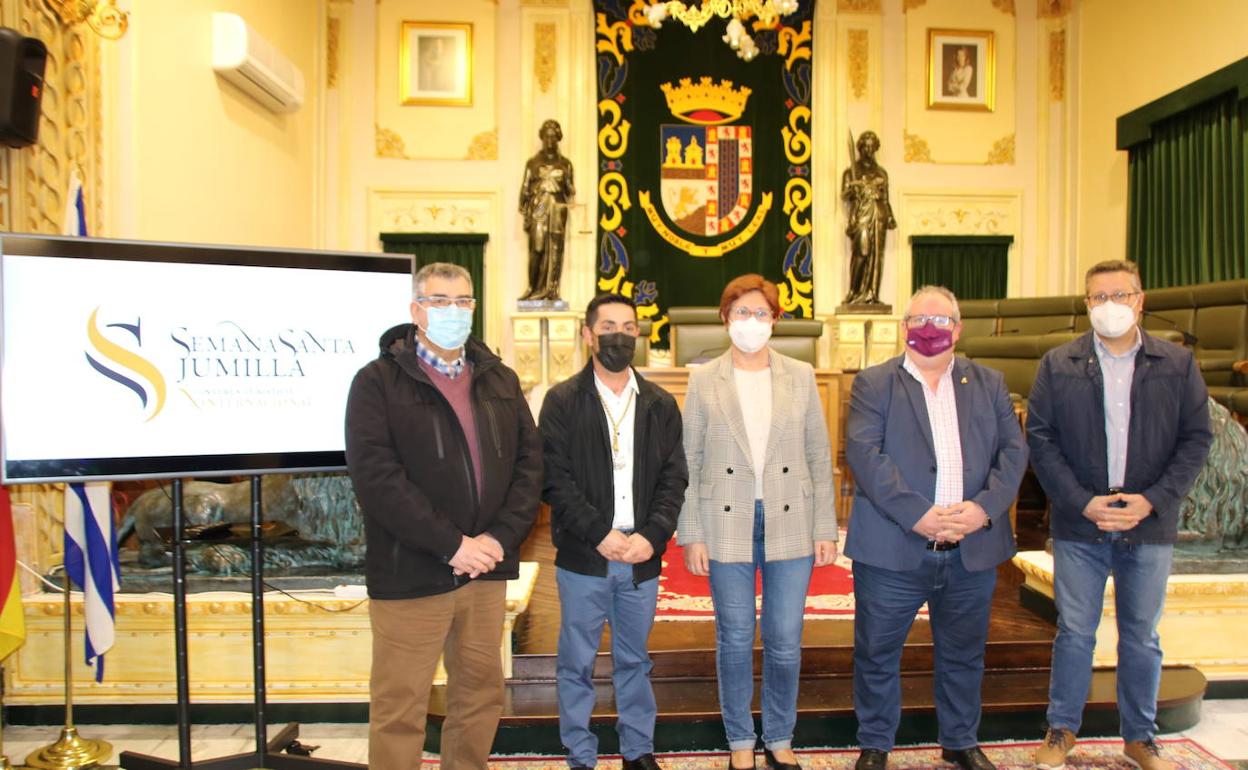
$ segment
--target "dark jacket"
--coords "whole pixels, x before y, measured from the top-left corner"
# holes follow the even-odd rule
[[[448,592],[468,582],[465,576],[456,577],[448,563],[460,546],[464,535],[492,534],[504,548],[506,558],[480,579],[510,579],[518,576],[518,550],[531,528],[537,512],[542,474],[540,441],[516,374],[477,339],[468,339],[465,356],[472,366],[471,394],[484,477],[480,499],[467,441],[454,411],[421,368],[415,349],[415,326],[407,325],[400,335],[383,335],[381,356],[360,369],[351,385],[346,412],[346,459],[354,488],[364,512],[367,542],[366,573],[369,596],[374,599],[402,599]]]
[[[1190,350],[1151,336],[1141,329],[1142,344],[1136,355],[1131,390],[1124,492],[1143,495],[1153,507],[1154,512],[1122,536],[1131,543],[1175,543],[1180,505],[1205,462],[1212,439],[1207,408],[1207,390]],[[1053,538],[1098,543],[1105,535],[1082,513],[1093,496],[1108,492],[1108,469],[1103,378],[1091,331],[1045,354],[1029,396],[1027,430],[1033,467],[1050,501],[1050,525]]]
[[[607,561],[595,548],[612,529],[614,514],[613,470],[607,421],[595,387],[592,361],[579,374],[553,387],[545,397],[539,419],[546,472],[542,498],[551,506],[552,539],[557,550],[556,566],[582,575],[607,576]],[[688,479],[679,408],[670,394],[635,373],[638,387],[635,408],[633,484],[634,529],[649,541],[655,550],[652,559],[634,566],[634,582],[641,582],[659,576],[662,555],[675,530]]]

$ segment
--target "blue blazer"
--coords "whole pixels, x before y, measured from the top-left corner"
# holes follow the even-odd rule
[[[904,354],[860,372],[853,381],[846,434],[846,458],[854,476],[856,488],[844,552],[850,559],[883,568],[904,572],[919,567],[925,552],[926,539],[911,529],[933,505],[936,479],[936,456],[922,385],[903,368]],[[1027,447],[1001,373],[956,356],[952,372],[962,453],[964,498],[978,503],[990,517],[993,525],[964,537],[958,550],[966,570],[974,571],[993,568],[1017,552],[1008,515],[1027,465]]]

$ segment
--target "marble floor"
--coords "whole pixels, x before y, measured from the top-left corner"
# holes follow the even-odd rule
[[[1248,767],[1248,704],[1248,699],[1205,700],[1200,723],[1189,731],[1164,737],[1188,737],[1199,743],[1212,753],[1241,767]],[[175,759],[178,755],[176,729],[169,726],[137,725],[79,725],[82,737],[108,740],[117,752],[126,750]],[[319,745],[315,757],[358,763],[367,762],[367,729],[365,724],[311,723],[300,726],[300,739],[304,744]],[[193,760],[246,752],[255,748],[251,725],[207,725],[192,728]],[[53,727],[9,726],[3,731],[3,750],[15,766],[32,751],[57,739],[60,729]]]

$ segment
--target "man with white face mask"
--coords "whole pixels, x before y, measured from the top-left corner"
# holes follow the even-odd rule
[[[1173,770],[1174,764],[1162,758],[1154,740],[1156,704],[1162,659],[1157,628],[1163,606],[1180,504],[1205,461],[1211,442],[1206,388],[1190,350],[1151,336],[1137,325],[1145,303],[1137,267],[1129,261],[1105,261],[1092,266],[1086,274],[1086,303],[1093,331],[1044,355],[1030,394],[1027,427],[1034,469],[1050,501],[1058,627],[1053,653],[1046,737],[1034,756],[1038,769],[1061,770],[1074,746],[1090,684],[1093,655],[1107,577],[1114,575],[1118,642],[1117,699],[1126,758],[1145,770]]]

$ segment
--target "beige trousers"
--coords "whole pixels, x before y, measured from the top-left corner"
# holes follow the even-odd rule
[[[370,618],[373,636],[370,687],[369,763],[370,770],[408,770],[419,767],[426,736],[426,721],[432,683],[439,657],[444,655],[448,679],[446,713],[441,736],[441,766],[446,770],[485,770],[505,698],[500,650],[504,617],[506,581],[478,581],[445,594],[404,600],[370,600]]]

